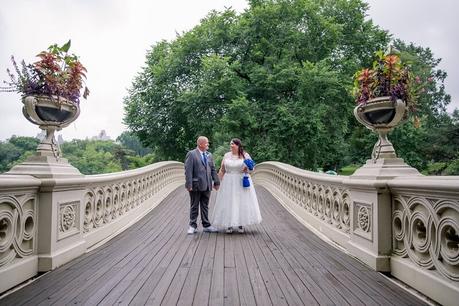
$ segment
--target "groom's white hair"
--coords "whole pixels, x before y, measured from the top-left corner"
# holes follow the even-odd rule
[[[204,136],[199,136],[197,140],[197,144],[199,145],[200,143],[208,141],[208,138]]]

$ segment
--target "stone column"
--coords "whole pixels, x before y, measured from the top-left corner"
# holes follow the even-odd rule
[[[85,190],[81,179],[60,179],[58,185],[56,180],[50,179],[43,179],[39,195],[39,219],[38,242],[38,271],[45,271],[51,270],[85,253],[86,250],[85,241],[83,237],[83,226],[84,208],[83,199]]]
[[[368,160],[367,163],[346,180],[345,184],[349,186],[351,197],[351,209],[350,238],[348,249],[352,255],[358,258],[377,271],[390,271],[390,258],[392,251],[392,199],[390,191],[387,185],[388,181],[396,177],[404,177],[409,178],[422,176],[417,170],[404,163],[403,159],[397,158],[383,158]]]
[[[83,221],[84,211],[83,198],[85,189],[82,183],[84,177],[77,168],[73,167],[66,159],[55,156],[50,152],[42,150],[37,150],[36,154],[24,162],[12,168],[6,175],[17,176],[33,176],[41,181],[38,193],[38,237],[37,241],[38,263],[38,271],[49,271],[81,255],[86,251],[83,236]]]

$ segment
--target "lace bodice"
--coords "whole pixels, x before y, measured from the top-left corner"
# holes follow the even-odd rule
[[[227,173],[236,173],[241,174],[244,164],[244,159],[240,158],[239,157],[234,155],[230,152],[229,152],[225,154],[223,162],[224,164],[226,174]],[[249,154],[245,153],[245,158],[250,158]]]

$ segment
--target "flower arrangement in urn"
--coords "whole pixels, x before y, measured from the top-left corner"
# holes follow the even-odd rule
[[[27,64],[23,61],[18,65],[13,57],[11,57],[16,75],[7,69],[10,81],[4,81],[7,87],[0,87],[0,92],[17,92],[22,95],[23,113],[26,119],[46,131],[46,136],[39,145],[37,149],[38,156],[52,156],[60,159],[60,150],[54,138],[54,132],[67,126],[79,117],[80,109],[79,105],[82,87],[84,99],[88,98],[89,90],[84,84],[86,69],[81,63],[76,55],[68,53],[72,42],[70,40],[62,46],[53,43],[46,51],[41,52],[36,56],[40,59],[32,64]]]
[[[356,99],[357,104],[362,107],[375,101],[381,101],[384,99],[390,99],[394,104],[399,100],[405,104],[406,110],[403,115],[403,120],[406,120],[413,113],[415,127],[419,125],[419,118],[415,115],[416,111],[416,101],[422,86],[420,85],[419,78],[415,78],[410,70],[409,66],[401,61],[400,57],[394,49],[390,48],[385,54],[382,50],[376,52],[376,59],[373,63],[372,69],[364,68],[354,74],[354,84],[353,93]]]
[[[47,51],[40,52],[37,56],[39,60],[32,64],[26,64],[23,60],[20,67],[12,56],[11,58],[17,77],[7,68],[10,81],[4,81],[7,87],[0,87],[0,90],[4,92],[19,92],[23,97],[30,96],[47,96],[59,103],[61,98],[65,99],[74,104],[79,104],[81,95],[80,90],[84,87],[83,98],[87,98],[89,91],[84,84],[86,69],[75,54],[68,54],[71,44],[70,40],[62,46],[55,44],[48,47]]]
[[[395,151],[387,136],[390,131],[402,122],[405,121],[412,115],[415,127],[419,127],[420,122],[416,114],[416,102],[418,95],[423,89],[419,78],[414,78],[409,66],[401,61],[399,53],[390,47],[388,52],[378,51],[372,69],[365,68],[357,72],[354,76],[354,84],[353,93],[356,98],[357,105],[354,110],[354,114],[357,120],[365,126],[378,134],[378,140],[373,149],[372,155],[372,159],[375,164],[379,160],[397,158]]]

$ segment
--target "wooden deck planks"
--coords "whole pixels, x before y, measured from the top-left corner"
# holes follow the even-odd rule
[[[242,248],[241,241],[244,238],[239,235],[235,235],[232,237],[234,240],[234,249],[236,268],[236,276],[239,294],[240,304],[243,305],[256,305],[255,300],[254,293],[248,271],[246,262]]]
[[[224,252],[224,305],[240,305],[237,280],[236,269],[235,257],[234,252],[234,237],[231,235],[224,235],[224,243],[225,247]]]
[[[257,187],[263,220],[262,224],[248,227],[245,234],[202,233],[187,235],[189,201],[187,193],[181,188],[177,189],[156,208],[136,224],[104,245],[45,275],[29,285],[0,300],[0,305],[112,305],[116,304],[129,305],[350,305],[420,305],[424,303],[391,282],[381,275],[321,240],[302,225],[281,206],[267,190]],[[215,192],[210,201],[215,202]]]
[[[215,255],[214,260],[214,265],[212,273],[211,289],[210,294],[209,301],[209,305],[224,305],[224,264],[225,242],[223,233],[218,233],[216,239]]]

